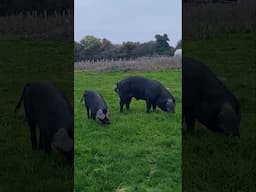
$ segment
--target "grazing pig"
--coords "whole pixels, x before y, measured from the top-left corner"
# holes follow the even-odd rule
[[[159,82],[155,80],[151,80],[143,77],[136,76],[132,76],[122,80],[118,82],[116,87],[115,90],[118,94],[120,98],[120,112],[123,112],[123,107],[125,103],[128,110],[133,97],[138,100],[143,99],[141,100],[146,100],[146,105],[147,107],[146,112],[150,113],[151,106],[153,106],[153,110],[155,111],[157,105],[161,110],[162,110],[166,112],[174,112],[175,110],[175,100],[174,98],[168,90]]]
[[[103,124],[110,124],[110,120],[108,110],[107,105],[103,98],[97,91],[93,90],[87,90],[89,91],[85,91],[83,96],[81,99],[81,103],[84,99],[84,103],[87,110],[87,114],[88,118],[92,118],[92,119],[96,120],[96,118],[100,120]]]
[[[36,125],[39,129],[39,144],[38,148],[44,150],[45,152],[49,152],[52,150],[52,146],[64,155],[69,161],[73,161],[74,147],[73,142],[74,136],[73,113],[73,109],[68,101],[61,92],[54,87],[51,82],[45,81],[41,81],[25,85],[20,99],[16,106],[15,111],[20,108],[22,102],[23,100],[25,113],[28,124],[30,128],[30,133],[32,148],[33,150],[37,149]]]
[[[185,121],[188,130],[193,129],[196,119],[204,125],[209,129],[215,132],[223,133],[226,135],[230,135],[239,136],[240,134],[239,128],[240,120],[240,107],[239,103],[233,94],[228,90],[220,79],[205,65],[197,61],[190,58],[183,58],[182,75],[182,121],[186,120]]]

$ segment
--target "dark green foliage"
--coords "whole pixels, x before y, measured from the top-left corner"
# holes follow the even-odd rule
[[[168,43],[169,39],[167,35],[168,34],[159,35],[158,33],[156,36],[155,34],[156,44],[156,53],[158,53],[160,55],[166,55],[166,54],[168,55],[170,51],[170,47]]]
[[[137,55],[133,54],[135,53],[134,51],[137,47],[139,44],[139,43],[132,42],[128,41],[129,42],[125,42],[122,44],[121,51],[122,55],[120,56],[124,58],[130,58],[128,57],[133,58]]]
[[[93,60],[95,60],[100,59],[100,55],[99,57],[98,53],[101,52],[101,40],[93,36],[89,35],[87,36],[80,41],[81,44],[83,49],[82,50],[82,54],[86,55],[86,57],[91,58]]]
[[[156,53],[155,48],[156,50],[156,46],[155,41],[151,41],[143,43],[142,43],[137,46],[136,49],[133,50],[134,53],[132,53],[138,57],[145,56],[154,56]]]
[[[100,60],[104,59],[108,60],[127,59],[134,59],[139,57],[148,56],[166,55],[168,56],[173,55],[175,48],[168,44],[169,39],[167,34],[162,35],[155,35],[156,41],[150,41],[142,43],[138,42],[134,42],[128,41],[121,44],[112,44],[110,40],[104,39],[100,39],[90,35],[84,37],[79,43],[75,41],[74,50],[75,58],[75,62],[85,60]]]

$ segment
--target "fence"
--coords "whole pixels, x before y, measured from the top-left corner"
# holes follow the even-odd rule
[[[74,65],[75,70],[89,71],[106,72],[111,72],[116,71],[121,72],[121,71],[125,72],[130,71],[152,71],[170,69],[177,69],[181,68],[181,60],[178,60],[173,57],[163,56],[161,57],[143,57],[131,60],[122,59],[116,60],[108,60],[88,61],[76,62]]]
[[[73,12],[69,11],[65,13],[60,11],[60,12],[55,11],[52,15],[48,15],[46,11],[42,12],[33,11],[29,12],[20,12],[15,15],[5,16],[0,17],[0,39],[14,39],[18,38],[27,39],[47,39],[51,38],[56,39],[66,39],[73,40]]]

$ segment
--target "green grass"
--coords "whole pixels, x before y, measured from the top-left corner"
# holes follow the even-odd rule
[[[181,71],[173,71],[142,73],[103,73],[75,72],[75,93],[74,97],[75,111],[75,191],[79,191],[94,192],[99,191],[140,192],[145,191],[160,192],[181,191]],[[170,89],[177,101],[176,110],[176,114],[168,114],[162,111],[158,108],[156,112],[146,113],[146,106],[144,101],[140,101],[132,100],[130,112],[125,110],[121,115],[119,111],[119,96],[114,92],[113,87],[117,81],[130,75],[139,75],[158,80]],[[86,115],[85,108],[80,102],[81,97],[84,91],[89,89],[96,89],[103,95],[108,105],[111,116],[111,125],[105,126],[92,120],[88,120]]]
[[[256,191],[256,168],[255,164],[256,158],[255,154],[256,140],[256,124],[255,115],[256,93],[255,78],[256,64],[255,57],[256,53],[255,40],[256,33],[249,33],[247,34],[226,34],[222,37],[205,40],[193,40],[187,39],[183,41],[183,54],[191,56],[200,60],[207,64],[218,75],[226,78],[226,84],[229,88],[236,96],[240,102],[242,115],[241,126],[241,138],[228,138],[224,136],[212,133],[199,124],[192,135],[183,136],[183,192],[198,192],[202,191],[215,192],[224,192],[228,191],[239,192],[252,192]]]
[[[73,42],[21,41],[0,41],[0,93],[1,97],[0,102],[0,126],[1,130],[0,139],[0,151],[1,155],[0,162],[0,192],[26,191],[28,192],[41,191],[73,191],[73,168],[63,161],[59,154],[54,152],[49,155],[38,151],[32,151],[30,139],[29,129],[22,109],[15,117],[14,112],[15,106],[20,96],[25,83],[43,79],[47,79],[52,81],[73,101],[73,68],[72,64],[73,50]]]

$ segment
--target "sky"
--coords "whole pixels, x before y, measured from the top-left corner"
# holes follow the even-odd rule
[[[75,0],[75,40],[79,41],[87,35],[92,35],[98,38],[105,38],[109,40],[113,43],[121,43],[127,41],[135,41],[144,42],[152,40],[155,40],[154,35],[167,33],[170,40],[169,45],[175,46],[178,40],[180,40],[182,36],[182,15],[181,0]]]

